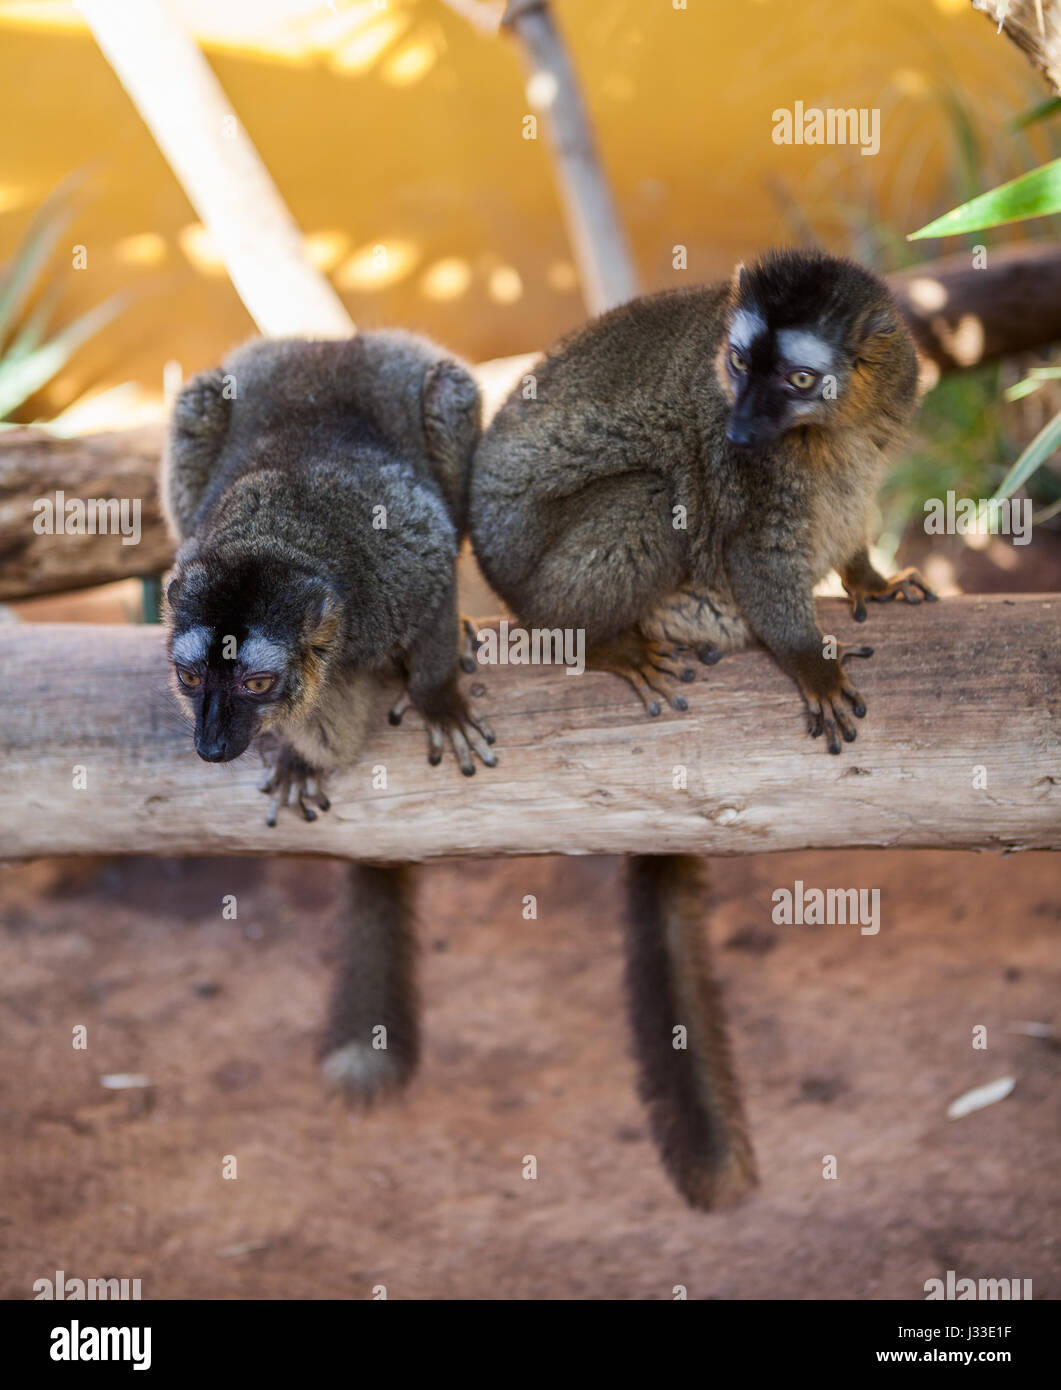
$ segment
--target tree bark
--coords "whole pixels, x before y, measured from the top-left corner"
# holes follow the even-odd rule
[[[973,8],[985,14],[998,27],[1000,23],[1004,32],[1025,54],[1057,95],[1061,95],[1061,0],[972,0]]]
[[[450,755],[435,769],[427,765],[427,739],[414,712],[395,730],[384,718],[389,693],[383,690],[373,735],[355,767],[330,781],[332,809],[310,825],[286,809],[276,829],[267,829],[256,754],[221,767],[200,762],[168,681],[162,637],[157,628],[17,625],[0,628],[1,858],[70,854],[318,854],[383,862],[550,853],[742,853],[824,847],[1061,848],[1061,596],[965,597],[911,609],[901,602],[873,608],[868,626],[856,629],[846,606],[835,600],[820,605],[825,630],[874,643],[874,658],[851,664],[868,709],[855,742],[833,757],[806,734],[802,706],[792,685],[763,651],[730,655],[683,687],[691,710],[649,718],[628,686],[608,674],[567,675],[558,667],[482,666],[470,682],[476,705],[495,727],[499,765],[465,779]],[[75,790],[80,768],[88,785]]]

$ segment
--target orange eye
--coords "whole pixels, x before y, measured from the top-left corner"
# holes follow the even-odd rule
[[[176,667],[178,678],[182,686],[189,689],[194,689],[198,687],[202,684],[202,680],[200,676],[194,672],[186,668]]]
[[[276,677],[271,675],[255,675],[243,681],[244,689],[255,695],[262,695],[269,692],[276,683]]]

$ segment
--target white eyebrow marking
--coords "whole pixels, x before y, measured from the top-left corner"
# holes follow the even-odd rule
[[[734,312],[729,334],[731,342],[745,348],[749,347],[754,340],[766,331],[766,323],[759,313],[752,309],[737,308]]]
[[[205,660],[212,638],[212,629],[201,625],[189,629],[175,636],[172,646],[172,654],[175,660],[190,664]]]
[[[826,372],[833,364],[834,354],[832,346],[809,329],[785,329],[778,332],[778,343],[782,353],[787,361],[794,366],[805,366],[819,372]]]
[[[289,653],[285,648],[258,632],[252,631],[239,649],[237,655],[237,662],[247,669],[260,670],[267,670],[279,673],[287,668]]]

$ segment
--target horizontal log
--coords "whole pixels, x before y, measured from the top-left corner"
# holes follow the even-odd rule
[[[1061,340],[1061,250],[1056,243],[1015,245],[991,251],[985,266],[976,269],[969,252],[956,253],[891,274],[887,281],[903,309],[908,326],[922,356],[935,366],[936,374],[925,379],[933,386],[941,373],[971,367],[1009,355],[1030,351]]]
[[[497,734],[498,767],[464,779],[449,756],[439,768],[427,765],[424,731],[412,711],[398,730],[387,726],[383,691],[376,730],[356,766],[331,780],[332,810],[309,825],[287,810],[276,829],[266,828],[257,754],[220,767],[200,762],[168,684],[161,632],[151,628],[11,624],[0,628],[0,825],[2,857],[98,853],[230,854],[313,853],[381,861],[552,853],[689,852],[723,854],[819,847],[1061,848],[1061,595],[953,599],[913,610],[901,603],[873,608],[868,624],[857,627],[839,600],[821,603],[822,623],[841,638],[873,641],[875,657],[853,663],[869,711],[856,742],[832,757],[804,733],[804,716],[793,686],[762,650],[730,655],[685,686],[690,712],[647,717],[629,687],[606,674],[567,675],[560,667],[484,666],[465,682]],[[83,768],[87,786],[75,790],[76,769]],[[387,786],[373,786],[383,767]]]

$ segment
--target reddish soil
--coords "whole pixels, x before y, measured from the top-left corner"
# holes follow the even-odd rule
[[[0,936],[3,1168],[0,1190],[0,1296],[26,1299],[41,1276],[141,1277],[144,1298],[369,1298],[380,1283],[392,1298],[560,1299],[669,1298],[680,1283],[692,1298],[922,1298],[924,1281],[941,1274],[1032,1278],[1036,1297],[1058,1297],[1058,1040],[1006,1031],[1013,1022],[1057,1023],[1058,857],[855,852],[753,857],[711,865],[710,919],[760,1163],[763,1187],[746,1206],[722,1215],[693,1214],[679,1202],[657,1164],[635,1093],[619,999],[620,863],[605,858],[430,866],[422,871],[422,972],[426,1009],[426,1062],[405,1100],[357,1117],[323,1095],[313,1058],[347,893],[341,866],[313,861],[57,861],[0,869],[5,929]],[[850,927],[773,926],[770,893],[799,879],[811,886],[880,887],[883,925],[875,938]],[[946,1119],[947,1103],[969,1088],[1010,1073],[1018,1080],[1009,1098],[957,1121]],[[150,1089],[106,1091],[101,1074],[146,1073]],[[221,897],[237,894],[238,921],[222,919]],[[522,919],[525,893],[539,897],[538,921]],[[71,1048],[74,1025],[88,1026],[88,1050]],[[837,1156],[838,1180],[822,1180],[824,1154]],[[972,1049],[974,1026],[987,1025],[987,1051]],[[223,1156],[236,1155],[238,1179],[222,1179]],[[525,1154],[537,1156],[537,1180],[521,1177]]]

